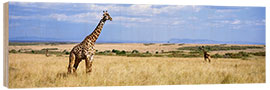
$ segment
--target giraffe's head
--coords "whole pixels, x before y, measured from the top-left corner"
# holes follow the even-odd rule
[[[107,11],[103,11],[104,15],[103,13],[103,19],[112,21],[112,19],[108,12]]]

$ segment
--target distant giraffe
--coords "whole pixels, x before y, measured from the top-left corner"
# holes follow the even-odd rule
[[[48,57],[49,57],[48,50],[49,49],[45,49],[45,56]]]
[[[201,48],[203,52],[204,56],[204,59],[207,63],[207,59],[210,63],[211,62],[211,58],[210,54],[206,51],[205,50],[203,45],[202,48]]]
[[[107,11],[103,11],[103,16],[102,18],[93,32],[89,35],[79,44],[73,47],[73,49],[71,50],[69,58],[68,73],[72,73],[72,69],[75,74],[77,69],[77,68],[80,62],[84,59],[86,64],[86,73],[88,73],[92,71],[92,69],[93,57],[96,51],[94,48],[94,45],[100,34],[104,24],[105,24],[106,20],[108,20],[112,21],[112,19]]]

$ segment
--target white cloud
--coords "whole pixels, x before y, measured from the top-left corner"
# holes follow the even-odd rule
[[[220,10],[216,10],[215,12],[220,13],[226,13],[233,12],[235,10],[228,9],[222,10],[224,9],[218,9]]]
[[[257,25],[258,26],[265,25],[265,19],[261,20],[247,20],[243,21],[243,24],[248,25]]]
[[[237,19],[235,20],[224,20],[214,21],[215,23],[226,24],[240,24],[241,22],[241,21]]]
[[[184,8],[186,6],[179,5],[175,6],[173,5],[169,5],[164,7],[158,8],[154,8],[153,10],[155,15],[156,14],[165,13],[169,13],[172,14],[170,13],[175,13]]]
[[[108,10],[109,12],[120,13],[125,12],[124,14],[136,16],[152,16],[156,14],[167,13],[171,14],[176,13],[180,10],[184,8],[185,7],[187,6],[175,5],[173,5],[163,6],[159,8],[157,8],[152,5],[140,4],[136,4],[128,6],[112,5],[108,5],[92,4],[88,4],[84,6],[87,8],[88,8],[88,10],[100,11],[104,10]],[[194,8],[196,8],[195,11],[199,11],[200,10],[199,7],[195,7],[194,5]]]
[[[93,13],[87,12],[89,13],[81,13],[72,15],[60,14],[52,14],[48,16],[49,18],[56,19],[58,21],[66,21],[78,23],[93,23],[95,21],[96,23],[96,20],[101,19],[101,16],[102,14],[99,15],[98,13]]]
[[[38,8],[43,9],[51,9],[64,10],[65,8],[63,7],[70,5],[70,6],[74,4],[70,3],[53,3],[45,2],[47,3],[41,2],[11,2],[8,4],[22,7],[32,8],[34,9]]]
[[[260,25],[258,26],[263,25],[265,25],[265,19],[261,20],[257,20],[252,22],[256,25]]]
[[[239,20],[235,20],[230,23],[232,24],[240,24],[241,21]]]
[[[9,25],[9,27],[14,27],[22,25],[20,24],[22,23],[15,22],[11,22]]]
[[[198,6],[194,6],[194,4],[192,7],[195,12],[199,12],[201,9],[202,8]]]
[[[47,15],[39,15],[23,16],[19,16],[13,15],[9,16],[10,19],[14,19],[29,20],[35,19],[36,20],[42,20],[55,19],[57,21],[65,21],[79,23],[91,23],[95,22],[100,19],[101,19],[102,15],[102,13],[98,14],[100,13],[88,12],[86,13],[82,13],[71,15],[61,14],[55,13]]]
[[[243,26],[238,25],[236,26],[232,26],[232,30],[233,29],[237,30],[241,28]]]
[[[64,14],[52,14],[48,16],[55,19],[58,21],[66,21],[68,18],[69,17]]]
[[[198,20],[198,17],[194,16],[190,16],[189,18],[188,16],[188,19],[193,20]]]
[[[174,21],[173,20],[172,25],[177,25],[185,23],[185,21]]]
[[[37,19],[42,19],[46,18],[46,16],[38,15],[25,16],[19,15],[15,16],[17,15],[11,15],[10,14],[9,19],[20,19],[24,20]]]
[[[131,22],[150,22],[151,20],[152,19],[144,18],[140,18],[136,17],[138,18],[131,17],[127,17],[120,16],[112,18],[116,21],[120,21]]]

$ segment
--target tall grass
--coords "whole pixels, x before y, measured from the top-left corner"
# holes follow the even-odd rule
[[[77,75],[67,75],[68,57],[54,57],[56,56],[49,57],[39,54],[29,54],[18,53],[14,54],[9,54],[9,88],[19,88],[42,87],[68,87],[79,86],[123,86],[146,85],[166,85],[199,84],[212,84],[235,83],[265,83],[265,57],[255,57],[251,60],[231,59],[213,59],[211,63],[205,63],[202,58],[179,58],[157,57],[133,57],[113,56],[109,56],[97,55],[94,57],[93,70],[90,74],[85,74],[85,64],[83,60],[78,67]]]

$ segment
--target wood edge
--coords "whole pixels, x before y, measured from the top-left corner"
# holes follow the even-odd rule
[[[3,21],[4,19],[3,24],[4,24],[3,29],[4,27],[3,32],[4,35],[3,40],[4,38],[3,42],[4,46],[3,44],[3,51],[4,49],[3,54],[4,54],[3,59],[4,57],[3,62],[3,67],[4,71],[3,69],[4,72],[3,77],[4,75],[3,79],[3,83],[5,87],[8,87],[9,80],[8,77],[8,51],[9,35],[9,2],[5,2],[3,6]]]

